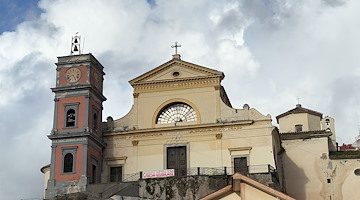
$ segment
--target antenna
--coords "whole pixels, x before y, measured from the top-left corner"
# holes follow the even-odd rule
[[[83,39],[83,43],[82,50],[84,52],[85,39],[85,36]]]
[[[297,96],[297,100],[298,102],[296,106],[297,108],[300,107],[301,107],[300,100],[302,98],[298,97]]]

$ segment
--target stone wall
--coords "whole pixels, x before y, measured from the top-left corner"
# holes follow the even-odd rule
[[[139,180],[139,197],[147,199],[171,199],[173,200],[198,199],[209,194],[214,192],[230,184],[230,177],[223,175],[217,176],[200,176],[178,177],[174,177],[151,179],[147,179]]]

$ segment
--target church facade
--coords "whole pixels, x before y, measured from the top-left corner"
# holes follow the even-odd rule
[[[129,81],[133,89],[133,104],[126,115],[118,119],[107,117],[106,122],[101,122],[103,103],[106,99],[103,93],[104,67],[92,54],[80,54],[58,57],[56,72],[56,85],[52,90],[55,95],[53,128],[48,138],[52,141],[50,165],[43,167],[42,171],[45,175],[45,199],[105,199],[119,195],[147,199],[198,199],[206,195],[205,199],[241,199],[240,191],[247,191],[248,195],[265,196],[270,199],[352,199],[353,195],[360,195],[352,188],[359,183],[360,167],[358,154],[352,157],[330,154],[337,151],[334,121],[331,117],[323,118],[321,113],[299,106],[276,117],[280,129],[273,125],[270,114],[265,115],[245,103],[241,109],[233,108],[221,82],[225,76],[222,72],[182,60],[177,52],[169,61]],[[178,177],[182,186],[164,188],[170,178]],[[228,190],[215,190],[232,183]],[[217,182],[219,177],[226,181],[222,185]],[[233,182],[228,179],[234,174],[240,174],[232,176]],[[204,188],[205,183],[210,186]]]
[[[106,122],[101,123],[102,113],[102,102],[106,100],[102,93],[103,81],[104,74],[102,65],[90,54],[82,54],[62,57],[58,57],[57,70],[57,86],[52,89],[55,94],[54,127],[49,137],[52,141],[52,156],[47,184],[46,198],[54,198],[63,194],[78,193],[86,193],[88,184],[108,183],[126,180],[134,176],[140,178],[146,172],[161,171],[171,169],[174,176],[190,176],[206,170],[210,174],[224,173],[230,175],[237,171],[243,174],[269,174],[277,170],[281,148],[279,134],[277,128],[272,125],[270,115],[264,115],[255,109],[246,104],[240,109],[233,108],[221,83],[224,76],[222,72],[181,60],[180,55],[176,54],[167,62],[129,81],[134,90],[133,95],[134,103],[128,114],[118,120],[108,117]],[[272,181],[271,176],[268,182],[281,188],[281,179]]]
[[[275,167],[277,162],[275,154],[280,151],[279,136],[276,129],[271,123],[271,115],[263,115],[255,109],[246,105],[241,109],[233,109],[221,83],[225,75],[221,72],[180,60],[180,55],[174,55],[172,60],[130,81],[134,89],[134,105],[128,114],[122,118],[115,120],[108,118],[103,135],[107,148],[104,153],[105,162],[104,173],[112,177],[111,166],[121,165],[124,174],[130,174],[142,171],[169,169],[179,169],[175,173],[181,175],[187,175],[187,169],[199,167],[227,167],[231,174],[234,169],[241,170],[263,170],[259,168],[251,168],[251,166],[270,166]]]

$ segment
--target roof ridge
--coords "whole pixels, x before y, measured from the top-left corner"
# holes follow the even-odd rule
[[[319,116],[321,119],[323,114],[319,112],[306,108],[302,107],[300,104],[298,105],[294,108],[277,116],[276,117],[277,123],[279,123],[279,119],[286,116],[291,114],[304,113],[313,114],[311,115]]]

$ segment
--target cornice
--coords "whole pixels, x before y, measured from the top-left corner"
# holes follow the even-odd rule
[[[106,160],[107,162],[110,161],[125,160],[126,161],[128,157],[127,156],[123,156],[121,157],[111,157],[105,158],[105,162]]]
[[[197,129],[199,129],[199,132],[204,132],[200,129],[204,129],[206,131],[213,128],[215,129],[218,128],[223,128],[235,126],[239,126],[250,125],[254,123],[254,121],[252,120],[246,120],[242,121],[232,122],[218,123],[204,124],[200,124],[185,126],[179,126],[165,127],[157,128],[145,129],[141,129],[125,131],[119,131],[108,133],[104,133],[103,137],[108,137],[120,135],[124,136],[128,135],[141,134],[151,134],[155,132],[159,133],[163,132],[180,131],[189,131]]]
[[[78,85],[73,85],[61,86],[53,88],[51,88],[52,92],[56,93],[56,95],[60,95],[59,94],[63,97],[74,96],[84,96],[85,92],[88,95],[92,94],[102,102],[107,100],[105,96],[97,89],[96,89],[89,84],[76,84]],[[82,91],[82,93],[79,93],[79,91]]]
[[[158,81],[144,82],[133,85],[134,89],[134,92],[140,92],[164,90],[170,90],[188,88],[193,88],[207,86],[216,86],[220,85],[221,79],[221,77],[217,76],[210,76],[205,77],[198,77],[179,79],[170,79]]]
[[[58,134],[48,135],[48,139],[52,140],[53,145],[55,143],[59,143],[68,141],[77,143],[78,142],[77,138],[91,139],[93,141],[98,145],[102,147],[106,147],[106,143],[98,136],[87,132],[82,132],[84,133],[63,134]]]
[[[253,148],[251,147],[237,147],[235,148],[228,148],[229,152],[238,151],[249,151]]]
[[[156,75],[171,67],[175,65],[186,68],[190,69],[207,74],[210,76],[216,76],[220,77],[221,81],[224,77],[224,76],[223,72],[222,72],[205,67],[191,63],[181,60],[175,59],[173,59],[169,61],[140,76],[129,81],[129,83],[133,86],[140,83],[143,83],[143,80]]]
[[[329,137],[333,134],[331,132],[327,132],[324,130],[320,130],[316,131],[312,131],[300,132],[296,132],[280,133],[280,139],[283,140],[292,140],[301,139],[306,140],[304,139],[318,138],[325,137]]]

